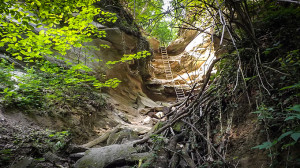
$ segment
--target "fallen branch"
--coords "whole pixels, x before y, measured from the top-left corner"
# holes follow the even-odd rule
[[[197,167],[193,160],[191,158],[188,154],[188,148],[187,150],[188,146],[187,143],[184,148],[182,150],[182,156],[186,162],[189,166],[189,167],[194,168],[196,168]]]
[[[109,135],[113,132],[116,132],[119,128],[120,130],[120,125],[117,126],[113,129],[112,130],[107,132],[101,136],[83,145],[82,146],[86,148],[90,148],[102,142],[103,142],[108,139]]]

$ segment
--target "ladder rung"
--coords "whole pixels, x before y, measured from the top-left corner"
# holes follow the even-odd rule
[[[161,53],[163,61],[164,69],[166,74],[166,78],[167,80],[171,80],[171,84],[167,84],[170,86],[173,86],[177,97],[177,100],[180,100],[185,99],[185,94],[180,83],[178,87],[175,87],[175,83],[173,78],[172,69],[170,65],[170,61],[168,56],[167,51],[165,48],[166,47],[161,47]]]
[[[176,92],[184,94],[182,93],[185,93],[181,90],[179,90],[175,88]]]

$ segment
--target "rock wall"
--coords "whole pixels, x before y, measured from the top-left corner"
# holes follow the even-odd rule
[[[194,83],[201,83],[205,77],[204,73],[205,74],[210,64],[215,57],[214,42],[212,42],[211,33],[212,29],[202,33],[196,32],[198,31],[185,30],[181,36],[170,44],[167,48],[168,55],[169,57],[169,61],[175,83],[175,87],[181,87],[186,90],[186,94],[191,88]],[[150,63],[150,71],[152,76],[146,83],[149,90],[158,95],[159,96],[151,96],[155,99],[160,100],[162,96],[168,95],[175,96],[172,81],[166,79],[165,68],[162,57],[160,51],[154,53],[153,58]]]
[[[182,53],[192,40],[194,40],[198,34],[198,31],[196,30],[191,30],[185,29],[187,30],[182,30],[182,32],[179,37],[175,40],[171,42],[171,43],[167,48],[169,56],[170,55],[178,55]]]

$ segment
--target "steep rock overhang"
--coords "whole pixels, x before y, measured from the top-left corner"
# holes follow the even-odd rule
[[[172,42],[171,43],[167,48],[168,53],[170,56],[177,55],[181,54],[189,44],[192,40],[194,40],[198,34],[198,31],[196,30],[184,30],[182,34],[177,39]]]

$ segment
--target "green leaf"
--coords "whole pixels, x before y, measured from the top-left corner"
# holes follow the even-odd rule
[[[295,133],[291,134],[291,136],[295,141],[299,141],[298,140],[300,137],[300,132]]]
[[[256,148],[261,149],[268,149],[272,147],[273,145],[273,143],[271,142],[265,142],[262,144],[254,147],[251,149],[258,149]]]
[[[295,115],[287,117],[284,121],[292,120],[296,119],[294,118],[300,119],[300,115],[298,114]]]
[[[300,112],[300,104],[298,104],[294,106],[289,109],[295,111]]]
[[[41,3],[38,1],[36,1],[37,5],[40,6],[41,6]]]
[[[48,27],[51,28],[53,27],[53,23],[49,23]]]
[[[21,61],[24,59],[20,56],[18,56],[15,58]]]
[[[44,35],[45,34],[45,30],[41,30],[39,33],[40,35]]]
[[[282,140],[283,138],[293,133],[293,131],[289,131],[281,135],[278,139],[278,141]]]
[[[283,88],[279,89],[282,90],[293,88],[300,88],[300,83],[295,84],[290,86],[287,86]]]

